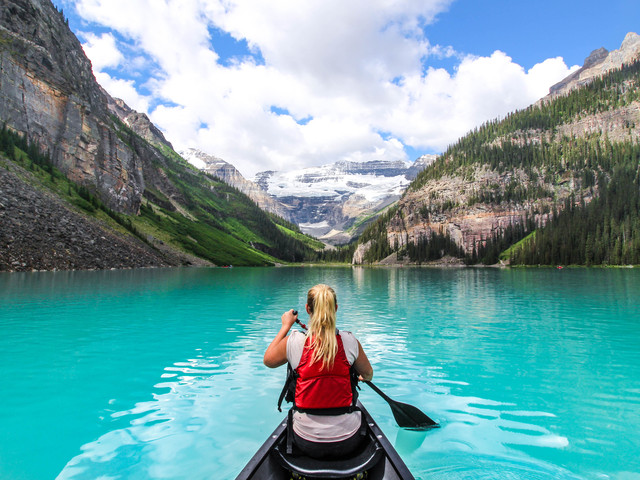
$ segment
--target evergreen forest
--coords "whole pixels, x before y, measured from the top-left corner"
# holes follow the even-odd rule
[[[523,171],[528,181],[520,182],[513,179],[505,184],[485,185],[469,194],[465,204],[448,201],[418,212],[422,217],[469,207],[479,203],[490,206],[499,204],[530,205],[530,211],[517,222],[477,242],[470,251],[463,251],[445,233],[437,232],[402,246],[388,244],[387,232],[390,223],[402,224],[405,213],[399,208],[379,218],[364,231],[359,243],[371,242],[365,261],[374,263],[394,252],[419,264],[448,255],[463,259],[466,264],[494,264],[502,260],[513,265],[615,265],[640,264],[640,141],[635,120],[624,120],[623,128],[629,131],[624,140],[611,140],[605,130],[579,136],[558,133],[560,126],[591,115],[617,111],[640,103],[640,60],[601,77],[567,95],[540,102],[503,119],[487,122],[455,143],[430,167],[421,172],[407,190],[418,191],[429,182],[449,175],[470,179],[481,166],[497,173]],[[558,199],[556,189],[561,185],[572,185],[573,191],[569,198]]]

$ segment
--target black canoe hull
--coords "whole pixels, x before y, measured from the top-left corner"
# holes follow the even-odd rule
[[[365,408],[359,404],[366,419],[368,443],[367,447],[360,457],[365,457],[368,462],[367,469],[367,480],[415,480],[413,476],[392,445]],[[281,454],[286,438],[286,416],[248,463],[235,480],[270,480],[291,479],[291,474]],[[326,467],[324,470],[317,470],[316,473],[302,471],[303,475],[309,479],[349,478],[349,476],[353,478],[353,474],[341,476],[334,470],[338,467],[348,466],[350,459],[338,462],[324,462]],[[353,466],[359,464],[354,458]],[[322,474],[317,471],[323,471],[328,473]]]

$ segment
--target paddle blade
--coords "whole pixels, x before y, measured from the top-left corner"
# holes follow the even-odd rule
[[[429,417],[417,408],[411,405],[395,401],[389,397],[370,381],[364,381],[369,386],[387,402],[391,408],[397,423],[400,427],[416,430],[423,430],[440,427],[439,425]]]
[[[411,405],[396,401],[388,402],[397,423],[400,427],[418,430],[423,430],[440,427],[439,425],[429,417],[417,408]]]

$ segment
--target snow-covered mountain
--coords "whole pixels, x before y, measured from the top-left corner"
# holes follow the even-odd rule
[[[302,231],[332,244],[346,243],[359,234],[370,220],[374,219],[383,209],[399,199],[407,185],[425,168],[435,160],[436,155],[425,155],[414,162],[396,161],[341,162],[285,172],[267,171],[257,174],[253,181],[245,179],[234,166],[224,160],[192,148],[179,153],[183,158],[198,168],[217,177],[246,194],[262,208],[299,225]]]
[[[369,219],[375,218],[376,214],[397,200],[410,182],[423,169],[435,161],[436,155],[426,155],[413,162],[395,161],[343,162],[284,172],[267,171],[257,174],[254,180],[263,190],[283,204],[288,207],[292,220],[300,226],[302,231],[334,244],[346,242],[360,233]]]

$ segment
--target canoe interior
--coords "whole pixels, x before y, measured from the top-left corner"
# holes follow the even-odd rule
[[[276,447],[286,442],[286,416],[256,453],[235,480],[251,480],[255,479],[266,480],[277,480],[284,479],[288,480],[292,478],[290,471],[282,467]],[[370,442],[375,442],[382,451],[381,459],[375,465],[367,470],[367,480],[415,480],[413,476],[391,444],[365,408],[359,404],[366,419],[368,427],[367,432]],[[354,477],[326,476],[314,476],[307,474],[306,478],[324,479],[331,478],[352,478]],[[332,467],[331,462],[327,462],[329,467]]]

